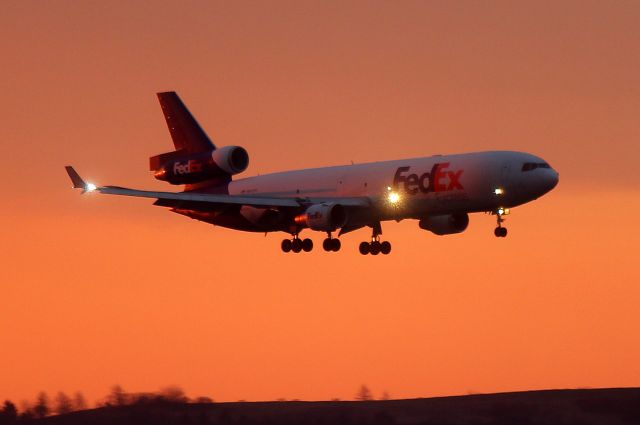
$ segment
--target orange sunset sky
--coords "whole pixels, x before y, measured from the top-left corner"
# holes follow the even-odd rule
[[[515,1],[236,1],[232,2],[4,1],[0,15],[0,178],[2,189],[0,256],[0,399],[33,399],[38,391],[83,391],[90,401],[104,396],[115,383],[130,391],[153,391],[171,384],[181,385],[190,396],[206,395],[218,400],[245,400],[353,398],[359,385],[366,382],[377,397],[386,390],[395,398],[534,389],[640,385],[639,158],[640,121],[640,1]],[[475,214],[466,233],[441,238],[419,229],[416,221],[383,224],[385,239],[393,241],[394,251],[387,257],[360,256],[356,245],[370,235],[365,229],[344,236],[341,253],[283,254],[278,247],[283,234],[250,234],[213,227],[152,206],[150,200],[88,195],[72,190],[63,167],[69,163],[94,182],[149,189],[178,190],[152,178],[147,157],[173,149],[155,92],[176,89],[217,145],[243,145],[252,157],[247,175],[290,169],[480,150],[505,149],[527,151],[543,157],[561,174],[558,188],[537,201],[514,209],[508,219],[509,238],[493,237],[494,217]],[[306,232],[318,244],[324,235]]]

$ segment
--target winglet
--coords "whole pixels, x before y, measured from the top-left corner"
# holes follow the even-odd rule
[[[73,188],[79,188],[84,189],[86,188],[86,184],[84,181],[72,166],[66,166],[65,168],[73,184]]]
[[[75,170],[72,166],[66,166],[65,168],[73,184],[73,188],[78,188],[82,189],[82,193],[94,191],[97,187],[91,183],[86,183]]]

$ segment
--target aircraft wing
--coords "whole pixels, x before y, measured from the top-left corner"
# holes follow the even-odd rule
[[[83,189],[83,193],[88,192],[97,192],[105,194],[138,197],[157,199],[156,205],[170,207],[175,207],[186,204],[190,205],[197,209],[200,204],[203,209],[210,209],[214,206],[244,205],[258,207],[279,207],[298,208],[308,205],[326,202],[335,202],[347,207],[365,207],[371,205],[368,197],[325,197],[321,198],[285,197],[278,197],[242,195],[213,194],[189,192],[169,192],[140,190],[114,186],[97,186],[85,182],[72,167],[67,165],[66,169],[75,187]]]
[[[259,207],[267,207],[271,206],[276,207],[299,207],[302,205],[294,199],[290,198],[257,197],[251,196],[240,196],[220,194],[209,194],[186,192],[170,192],[148,191],[132,189],[114,186],[105,186],[103,187],[97,187],[96,191],[105,194],[150,198],[155,198],[159,200],[174,201],[199,202],[215,204],[249,205]]]

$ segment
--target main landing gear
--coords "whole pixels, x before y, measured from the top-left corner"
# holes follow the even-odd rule
[[[332,252],[330,251],[336,252],[340,250],[341,246],[341,242],[340,240],[336,238],[332,238],[331,233],[328,233],[328,237],[323,241],[323,249],[327,252]]]
[[[291,239],[284,239],[281,243],[281,250],[286,253],[291,252],[298,253],[302,251],[309,252],[313,250],[313,242],[310,238],[300,239],[297,234],[293,234]],[[332,238],[330,233],[328,233],[328,237],[323,241],[323,249],[328,252],[332,251],[336,252],[340,250],[341,244],[340,240],[336,238]]]
[[[499,208],[495,213],[497,217],[497,226],[494,231],[494,235],[497,237],[503,237],[503,238],[507,236],[507,229],[506,227],[502,227],[502,223],[506,220],[503,216],[509,214],[509,209],[503,208]]]
[[[377,255],[381,253],[385,255],[389,254],[391,251],[391,242],[387,241],[380,242],[378,237],[377,239],[372,240],[372,242],[361,242],[359,246],[359,250],[362,255],[366,255],[369,254],[373,255]]]
[[[307,252],[312,251],[313,247],[313,241],[308,238],[301,240],[296,233],[292,239],[284,239],[281,244],[282,251],[286,253],[291,252],[298,253],[302,251]]]
[[[376,223],[373,227],[373,233],[371,238],[371,242],[361,242],[359,246],[359,252],[363,255],[371,254],[372,255],[377,255],[381,252],[384,256],[391,252],[391,243],[387,241],[380,242],[380,236],[382,233],[380,223]]]

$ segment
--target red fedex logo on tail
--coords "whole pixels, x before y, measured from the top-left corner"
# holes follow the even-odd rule
[[[195,160],[189,160],[184,163],[178,161],[174,162],[173,167],[173,172],[175,175],[180,174],[187,174],[201,172],[202,170],[202,165],[199,161]]]
[[[460,181],[461,176],[465,170],[448,170],[450,163],[435,163],[430,171],[420,175],[414,173],[405,175],[410,169],[410,166],[399,167],[394,175],[393,186],[396,190],[402,185],[404,190],[407,194],[414,195],[419,191],[423,193],[436,192],[441,192],[455,190],[465,190]]]

